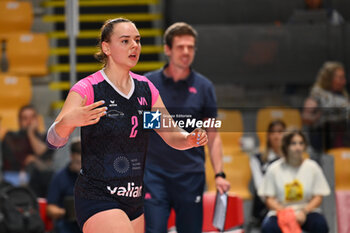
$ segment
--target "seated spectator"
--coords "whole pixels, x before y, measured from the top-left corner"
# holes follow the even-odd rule
[[[268,126],[267,133],[266,148],[264,152],[256,154],[250,157],[250,166],[252,174],[254,184],[253,191],[253,198],[252,213],[253,221],[255,226],[260,226],[262,221],[266,215],[268,211],[267,207],[265,205],[257,194],[257,190],[258,190],[268,166],[277,160],[282,157],[281,145],[283,134],[286,130],[286,126],[284,122],[280,120],[272,121]]]
[[[304,125],[309,137],[311,145],[316,152],[320,152],[325,151],[331,148],[350,146],[350,133],[346,123],[347,115],[347,109],[350,107],[349,96],[346,90],[346,85],[345,70],[343,64],[336,62],[325,62],[318,74],[317,79],[311,90],[310,95],[305,101],[302,116]]]
[[[297,226],[310,233],[328,233],[328,226],[326,220],[320,212],[319,206],[321,205],[323,196],[330,195],[330,189],[325,177],[321,169],[317,163],[309,159],[303,159],[303,153],[306,148],[306,140],[304,134],[299,131],[294,131],[284,135],[282,141],[282,150],[284,157],[274,163],[268,168],[262,184],[259,189],[259,196],[265,199],[265,203],[269,209],[268,215],[263,222],[262,227],[262,233],[269,233],[282,232],[281,229],[287,222],[282,217],[288,215],[290,223],[297,223]]]
[[[71,153],[70,155],[71,159],[70,163],[64,168],[56,173],[51,181],[50,186],[48,193],[47,200],[47,215],[53,219],[55,223],[55,233],[79,233],[81,232],[78,225],[76,221],[72,216],[74,214],[73,201],[72,203],[74,185],[80,171],[81,167],[81,145],[80,140],[75,140],[77,141],[72,142],[70,149]]]
[[[49,182],[51,178],[52,171],[51,170],[51,166],[53,155],[53,151],[48,149],[45,140],[46,135],[41,134],[38,129],[39,125],[39,121],[37,112],[33,106],[29,105],[20,108],[18,117],[20,130],[16,131],[8,131],[4,137],[2,144],[2,152],[3,172],[4,180],[14,185],[26,185],[30,182],[32,190],[39,196],[45,197]]]

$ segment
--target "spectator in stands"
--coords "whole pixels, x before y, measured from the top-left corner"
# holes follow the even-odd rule
[[[55,229],[56,233],[79,233],[81,232],[76,221],[69,216],[74,215],[74,209],[71,200],[73,200],[73,196],[74,185],[80,171],[81,167],[81,145],[80,140],[72,140],[72,143],[70,147],[70,157],[71,159],[68,165],[64,168],[56,173],[53,177],[48,191],[47,202],[47,215],[55,221]]]
[[[310,233],[324,233],[328,232],[328,226],[324,217],[320,213],[319,205],[321,205],[323,196],[330,195],[330,189],[325,177],[321,169],[317,163],[309,159],[303,159],[303,153],[306,148],[306,139],[304,135],[301,131],[293,131],[284,135],[282,141],[282,150],[284,157],[274,163],[268,168],[262,184],[259,189],[259,196],[265,199],[265,203],[270,210],[262,225],[262,233],[281,233],[281,227],[286,223],[282,217],[275,217],[281,215],[287,211],[292,212],[288,220],[287,224],[292,224],[293,222],[304,230]]]
[[[260,226],[268,211],[268,210],[264,203],[257,194],[259,187],[262,182],[263,178],[268,166],[283,156],[281,147],[283,135],[286,129],[286,126],[284,122],[280,120],[275,120],[268,125],[267,134],[266,147],[264,152],[256,154],[250,157],[250,166],[253,178],[254,185],[253,190],[253,196],[252,215],[254,226],[258,227]]]
[[[171,207],[175,209],[176,217],[176,228],[179,233],[188,232],[195,233],[202,232],[202,198],[205,182],[204,159],[204,148],[200,147],[182,151],[176,150],[167,145],[159,136],[151,132],[148,149],[144,179],[145,185],[145,217],[147,233],[167,233],[167,222]],[[164,49],[169,61],[163,68],[145,75],[158,89],[170,114],[175,116],[175,120],[186,120],[186,116],[202,120],[208,118],[216,117],[217,113],[215,90],[212,83],[206,78],[192,69],[191,65],[195,56],[197,33],[190,25],[182,22],[173,24],[164,33]],[[211,159],[215,173],[216,186],[220,193],[228,191],[230,186],[223,171],[221,139],[215,129],[208,129],[208,143]],[[190,132],[190,127],[185,129]]]
[[[343,64],[329,61],[324,63],[319,72],[316,81],[311,90],[310,95],[305,101],[302,116],[304,124],[309,135],[311,145],[315,151],[320,152],[324,151],[330,148],[339,147],[350,146],[350,136],[349,129],[346,122],[348,116],[347,111],[350,105],[349,99],[349,95],[346,90],[346,85],[345,70]]]
[[[30,105],[22,107],[19,111],[18,117],[20,130],[16,131],[8,131],[4,137],[2,144],[2,148],[4,180],[13,184],[14,185],[25,185],[30,184],[30,186],[37,195],[38,196],[45,197],[49,182],[51,178],[52,171],[51,170],[51,166],[53,155],[53,151],[48,149],[45,142],[45,136],[39,132],[39,123],[38,114],[35,108]]]

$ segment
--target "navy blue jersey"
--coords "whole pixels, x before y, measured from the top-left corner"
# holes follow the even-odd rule
[[[150,111],[158,96],[158,91],[145,77],[134,74],[130,72],[130,76],[133,85],[128,95],[121,93],[109,80],[102,70],[80,81],[70,90],[79,93],[82,97],[87,96],[87,105],[104,99],[105,103],[104,106],[108,107],[107,115],[101,118],[97,124],[81,127],[82,159],[82,170],[75,187],[75,193],[80,198],[104,200],[116,200],[120,203],[131,206],[142,199],[143,174],[144,170],[145,155],[148,143],[148,132],[142,128],[143,120],[143,111]]]
[[[217,109],[215,92],[212,82],[200,74],[192,70],[188,77],[184,80],[174,82],[172,78],[166,77],[163,73],[163,69],[145,74],[146,76],[155,86],[158,90],[161,97],[169,113],[173,116],[174,120],[185,120],[189,118],[193,119],[202,120],[208,118],[215,118],[217,115]],[[188,172],[204,172],[204,147],[198,147],[182,151],[174,149],[165,143],[157,133],[151,131],[147,157],[146,166],[150,168],[161,168],[169,171]],[[184,128],[186,131],[190,132],[195,128]]]

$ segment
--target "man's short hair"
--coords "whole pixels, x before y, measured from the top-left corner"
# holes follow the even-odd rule
[[[37,112],[36,108],[32,105],[26,105],[22,106],[19,110],[18,115],[18,119],[20,119],[22,114],[24,111],[29,109],[32,110],[37,114]]]
[[[188,24],[184,22],[178,22],[173,24],[167,28],[164,34],[163,41],[169,48],[172,48],[172,45],[174,37],[179,36],[188,35],[193,36],[197,41],[197,37],[198,35],[196,31],[193,27]]]

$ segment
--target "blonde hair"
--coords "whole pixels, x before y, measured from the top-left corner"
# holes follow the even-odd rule
[[[313,87],[318,87],[328,91],[331,91],[333,78],[335,74],[336,70],[341,69],[345,70],[344,69],[344,65],[342,63],[333,61],[326,61],[320,69],[317,76],[317,79]],[[345,88],[344,87],[343,94],[343,95],[348,96],[348,94]]]

